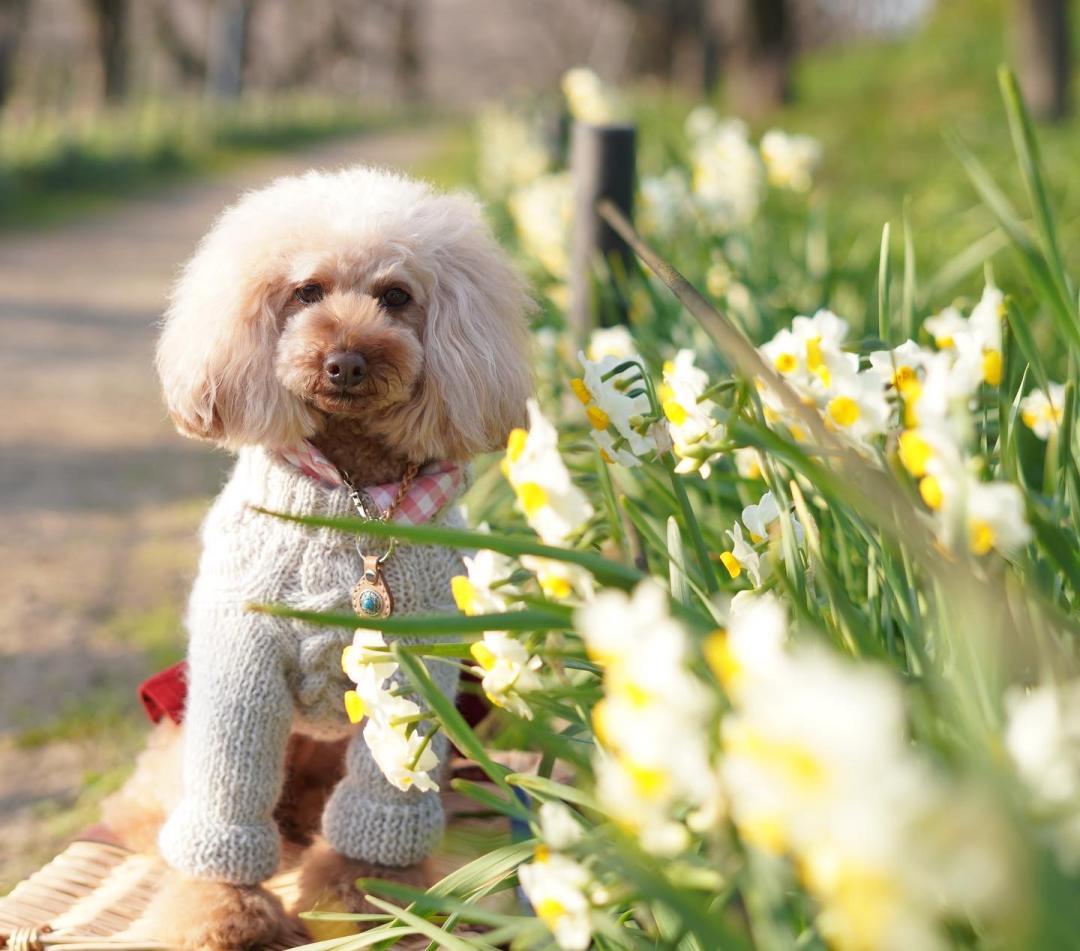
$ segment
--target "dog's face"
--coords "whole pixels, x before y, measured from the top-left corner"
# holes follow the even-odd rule
[[[288,446],[318,432],[330,416],[349,415],[417,461],[434,458],[461,459],[502,445],[510,428],[521,423],[530,386],[525,317],[530,305],[522,284],[469,199],[436,194],[425,185],[381,171],[360,168],[281,180],[228,208],[203,241],[176,286],[159,344],[158,363],[170,412],[181,432],[232,447],[248,444]]]

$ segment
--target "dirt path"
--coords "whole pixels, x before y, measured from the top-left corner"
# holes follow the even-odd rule
[[[339,140],[305,152],[265,159],[213,180],[182,186],[55,230],[0,240],[0,609],[0,895],[90,817],[100,797],[119,782],[143,729],[132,697],[135,682],[182,653],[179,613],[196,558],[195,530],[229,463],[226,457],[175,435],[164,414],[151,365],[155,325],[171,276],[218,211],[242,190],[289,171],[359,161],[407,167],[429,154],[438,141],[438,132],[405,131]]]

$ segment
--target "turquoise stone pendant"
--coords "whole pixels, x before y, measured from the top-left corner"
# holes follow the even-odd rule
[[[363,575],[352,591],[352,603],[355,611],[359,616],[369,618],[388,618],[392,612],[393,604],[390,592],[384,581],[377,556],[365,555]]]

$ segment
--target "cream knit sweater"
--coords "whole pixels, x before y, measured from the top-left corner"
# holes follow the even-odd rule
[[[276,871],[279,839],[272,815],[282,786],[285,743],[293,727],[324,739],[350,734],[345,776],[330,798],[323,817],[323,832],[333,847],[347,856],[389,866],[407,866],[425,858],[439,839],[444,821],[437,792],[401,791],[384,780],[357,728],[348,724],[342,694],[352,686],[340,668],[342,649],[353,639],[351,629],[323,627],[244,611],[247,603],[279,603],[304,610],[351,612],[350,593],[362,570],[355,536],[278,520],[252,510],[252,505],[295,514],[354,516],[347,489],[326,487],[260,448],[241,450],[234,472],[203,524],[203,555],[188,607],[189,687],[184,732],[183,797],[159,834],[162,854],[172,866],[190,875],[241,884],[259,883]],[[394,615],[453,611],[450,579],[464,570],[458,553],[442,547],[400,544],[383,572],[394,599]],[[450,697],[457,691],[457,668],[434,660],[427,665],[435,682]],[[462,525],[460,512],[451,505],[436,521]],[[364,551],[380,551],[384,541],[360,538]],[[433,635],[409,641],[439,640]],[[442,758],[445,742],[435,748]]]

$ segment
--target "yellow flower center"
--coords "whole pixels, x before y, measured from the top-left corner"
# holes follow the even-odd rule
[[[590,392],[584,382],[582,378],[574,378],[570,380],[571,388],[575,395],[583,405],[587,405],[591,401],[592,397]]]
[[[556,925],[566,914],[566,909],[564,905],[556,899],[552,897],[546,897],[535,905],[537,915],[552,931]]]
[[[808,339],[806,343],[807,365],[812,371],[816,371],[823,366],[823,360],[821,350],[821,336],[816,336]]]
[[[669,399],[663,402],[663,411],[670,422],[679,427],[684,424],[688,416],[687,412],[683,406],[674,399]]]
[[[1000,351],[996,350],[986,350],[983,355],[982,365],[984,381],[989,385],[996,386],[1000,384],[1002,377],[1002,355]]]
[[[940,336],[935,336],[935,344],[941,349],[949,349],[953,347],[955,342],[951,335],[944,335]]]
[[[623,764],[636,792],[644,799],[655,799],[661,797],[669,786],[669,780],[667,774],[658,768],[644,766],[630,762]]]
[[[470,647],[470,652],[477,662],[485,671],[489,671],[493,669],[496,663],[497,659],[494,653],[482,642],[474,642]]]
[[[742,837],[746,842],[764,851],[774,855],[782,855],[787,849],[787,838],[783,824],[777,816],[769,815],[761,815],[742,820],[739,824]]]
[[[707,637],[703,643],[703,653],[706,661],[712,671],[723,685],[729,687],[740,678],[742,666],[730,649],[727,631],[723,629],[719,629]]]
[[[518,428],[513,428],[509,434],[507,446],[507,458],[512,462],[517,462],[520,458],[524,450],[527,438],[527,433],[524,429]]]
[[[608,464],[613,464],[614,462],[607,450],[601,447],[599,450],[601,458]]]
[[[573,588],[569,580],[562,576],[549,574],[540,579],[541,588],[547,596],[557,599],[563,599],[569,597],[573,592]]]
[[[935,476],[927,475],[920,480],[919,485],[919,489],[920,495],[927,506],[934,510],[940,509],[944,500],[944,495],[939,482]]]
[[[365,714],[365,705],[355,690],[349,690],[344,695],[344,702],[346,713],[350,723],[355,724],[360,722],[363,718]]]
[[[914,477],[920,477],[925,475],[927,466],[933,455],[933,450],[929,444],[923,437],[913,430],[906,430],[900,434],[898,441],[898,456],[905,469]]]
[[[970,522],[970,540],[971,550],[978,555],[985,555],[993,548],[995,540],[995,533],[993,528],[986,520],[976,519]]]
[[[786,374],[795,370],[798,364],[798,360],[794,354],[786,353],[780,353],[775,359],[774,364],[779,373]]]
[[[597,406],[591,406],[586,409],[586,414],[592,426],[598,430],[606,430],[610,423],[610,418],[606,412]]]
[[[846,428],[851,426],[860,418],[860,409],[858,403],[852,398],[845,396],[833,397],[828,404],[827,411],[830,418],[838,425]]]
[[[547,504],[548,498],[546,490],[535,482],[524,482],[517,487],[517,494],[526,515],[530,517],[534,515]]]
[[[467,576],[459,575],[451,578],[451,590],[455,603],[460,611],[467,615],[480,614],[478,592],[476,587]]]
[[[592,713],[592,724],[595,737],[602,745],[609,747],[613,746],[611,740],[612,736],[609,704],[607,700],[602,699],[595,704]]]
[[[736,578],[741,574],[742,568],[741,564],[733,552],[724,551],[720,555],[720,560],[732,579]]]

